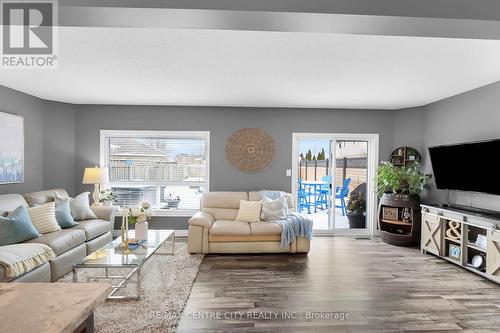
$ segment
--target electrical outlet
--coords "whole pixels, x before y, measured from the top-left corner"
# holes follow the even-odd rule
[[[291,177],[292,175],[292,170],[290,169],[286,169],[286,175],[287,177]]]

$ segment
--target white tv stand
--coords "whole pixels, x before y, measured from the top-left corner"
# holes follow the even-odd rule
[[[421,249],[422,253],[431,253],[442,258],[489,279],[500,284],[500,218],[448,207],[442,207],[435,205],[421,205],[422,211],[421,240]],[[475,255],[479,255],[485,258],[485,265],[479,270],[470,266],[471,260]],[[487,244],[485,248],[479,246],[475,244],[478,234],[486,236],[487,240]],[[457,239],[447,236],[446,232],[450,227],[450,222],[455,225],[456,232],[451,234],[457,234]],[[459,253],[459,257],[453,256],[453,252]]]

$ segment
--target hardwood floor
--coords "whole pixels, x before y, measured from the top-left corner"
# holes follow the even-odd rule
[[[307,256],[287,255],[210,255],[205,258],[197,277],[177,332],[434,332],[500,332],[500,286],[432,255],[423,255],[417,248],[404,248],[391,246],[377,240],[357,240],[346,237],[324,238],[317,237],[312,242],[311,252]],[[327,315],[346,314],[347,319],[309,318],[311,313]]]

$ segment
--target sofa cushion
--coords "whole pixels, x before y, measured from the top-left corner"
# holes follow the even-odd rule
[[[241,200],[240,202],[240,206],[236,220],[238,221],[247,222],[256,222],[260,221],[261,209],[262,204],[261,201],[251,201]]]
[[[60,198],[69,198],[68,193],[63,189],[54,189],[52,190],[48,190],[29,193],[23,194],[24,198],[30,207],[37,205],[41,205],[49,202],[54,201],[56,196]]]
[[[248,192],[211,192],[204,195],[201,202],[201,208],[218,208],[235,209],[239,209],[240,200],[248,200]]]
[[[85,233],[86,242],[100,236],[110,231],[111,229],[111,222],[103,220],[97,219],[88,220],[80,221],[79,224],[71,228],[77,230],[83,230]]]
[[[33,225],[28,212],[27,208],[24,206],[19,206],[6,217],[0,217],[0,246],[18,243],[26,241],[31,239],[35,239],[40,236],[39,232],[37,230]]]
[[[252,191],[250,192],[249,193],[249,199],[247,200],[254,201],[258,201],[262,200],[262,193],[259,191]],[[288,208],[293,211],[294,209],[294,199],[291,193],[283,192],[283,194],[286,199],[288,204]]]
[[[38,238],[27,241],[27,243],[39,243],[44,244],[50,247],[54,252],[58,256],[84,243],[85,241],[85,232],[82,230],[78,230],[71,228],[69,229],[65,229],[58,231],[45,234]]]
[[[55,206],[55,202],[50,202],[48,203],[34,206],[29,208],[28,211],[32,222],[34,226],[35,226],[39,233],[43,234],[57,231],[61,229],[56,219]]]
[[[89,198],[90,192],[84,192],[75,197],[70,199],[70,208],[71,214],[76,221],[92,219],[97,219],[97,217],[94,213],[90,208],[89,202]]]
[[[78,225],[78,223],[74,221],[74,220],[71,214],[70,205],[70,199],[61,199],[57,197],[55,199],[55,213],[57,222],[62,229],[73,227],[73,226]]]
[[[224,235],[245,236],[250,236],[251,232],[249,223],[245,222],[238,221],[222,220],[216,220],[212,225],[209,231],[210,235],[218,235],[222,236]]]
[[[250,222],[251,236],[272,235],[281,235],[282,231],[282,227],[279,224],[271,222],[252,222],[251,224]]]

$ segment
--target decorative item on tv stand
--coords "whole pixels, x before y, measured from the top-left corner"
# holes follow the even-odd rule
[[[384,162],[378,167],[376,180],[378,193],[380,198],[378,213],[378,226],[381,238],[385,242],[393,245],[404,246],[413,246],[419,243],[420,239],[420,193],[425,189],[429,188],[428,182],[432,175],[422,173],[420,166],[417,162],[408,167],[395,165],[388,162]]]

